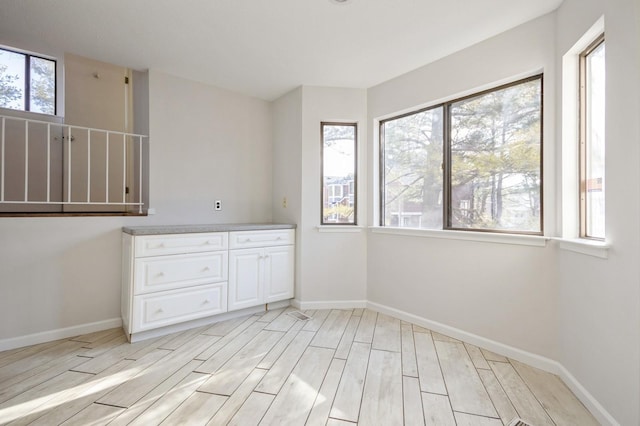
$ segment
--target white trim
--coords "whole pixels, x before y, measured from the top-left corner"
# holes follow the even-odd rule
[[[46,331],[27,335],[4,339],[0,340],[0,351],[8,350],[37,344],[62,339],[73,337],[81,335],[114,328],[122,327],[122,321],[120,317],[106,320]]]
[[[362,227],[351,225],[342,225],[344,226],[336,225],[324,225],[320,226],[315,227],[319,233],[358,233],[362,232],[364,228]]]
[[[260,305],[239,310],[217,314],[207,317],[184,322],[154,329],[139,332],[128,335],[129,341],[133,343],[148,339],[186,330],[202,326],[213,324],[222,321],[235,318],[246,315],[266,312],[266,305]]]
[[[432,238],[458,240],[504,244],[544,247],[549,238],[543,236],[512,234],[489,232],[442,230],[412,229],[410,228],[397,228],[374,226],[369,228],[372,233],[428,238]]]
[[[367,301],[367,308],[404,320],[437,332],[489,350],[496,353],[521,362],[559,376],[562,380],[598,421],[603,425],[620,426],[617,422],[596,399],[564,366],[557,361],[520,349],[453,327],[403,311],[373,302]]]
[[[295,299],[291,301],[291,305],[298,309],[302,310],[315,309],[343,309],[366,308],[369,303],[365,300],[352,300],[330,301],[313,301],[305,302]]]
[[[620,426],[620,425],[593,396],[582,385],[562,364],[556,363],[559,371],[556,373],[567,386],[580,400],[596,419],[601,425]]]
[[[608,259],[608,252],[611,245],[605,242],[589,240],[587,239],[571,239],[558,238],[554,239],[560,249],[574,252],[596,257],[603,259]]]
[[[289,299],[281,301],[271,302],[266,305],[266,309],[267,311],[276,309],[283,308],[290,306],[291,304],[292,299]]]
[[[462,330],[442,323],[423,318],[413,314],[373,302],[367,302],[367,308],[407,321],[437,332],[489,350],[498,354],[523,362],[527,364],[551,373],[557,374],[557,362],[548,358],[535,354],[489,339]]]

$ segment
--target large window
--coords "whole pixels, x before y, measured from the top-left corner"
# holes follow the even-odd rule
[[[581,224],[580,229],[581,237],[600,239],[605,239],[605,70],[605,50],[604,35],[580,55],[580,200]]]
[[[381,145],[381,226],[432,229],[451,229],[512,232],[538,234],[542,233],[541,137],[542,121],[542,76],[536,76],[474,95],[401,116],[382,121],[380,125]]]
[[[326,225],[356,225],[356,205],[357,199],[356,195],[357,181],[356,171],[357,157],[357,124],[333,123],[321,123],[322,145],[322,201],[321,224]]]
[[[56,61],[24,53],[16,52],[0,48],[0,107],[5,108],[42,113],[52,115],[56,114]]]

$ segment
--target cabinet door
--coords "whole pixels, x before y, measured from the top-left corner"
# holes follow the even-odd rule
[[[293,298],[294,294],[294,246],[290,246],[270,247],[265,249],[265,298],[267,303]]]
[[[228,303],[228,310],[230,311],[259,305],[264,303],[263,272],[263,249],[246,249],[242,250],[229,250],[229,280]]]

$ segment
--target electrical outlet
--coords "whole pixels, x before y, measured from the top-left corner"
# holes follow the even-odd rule
[[[283,208],[287,208],[287,197],[283,197],[282,202],[282,206]]]
[[[222,204],[221,200],[215,200],[214,204],[214,208],[217,212],[218,211],[222,210]]]

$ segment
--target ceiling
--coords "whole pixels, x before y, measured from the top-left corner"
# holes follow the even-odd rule
[[[341,5],[328,0],[3,0],[0,4],[0,44],[47,47],[56,51],[64,51],[140,70],[155,69],[186,78],[207,83],[267,100],[272,100],[300,85],[367,88],[414,69],[556,9],[563,0],[351,0]]]

